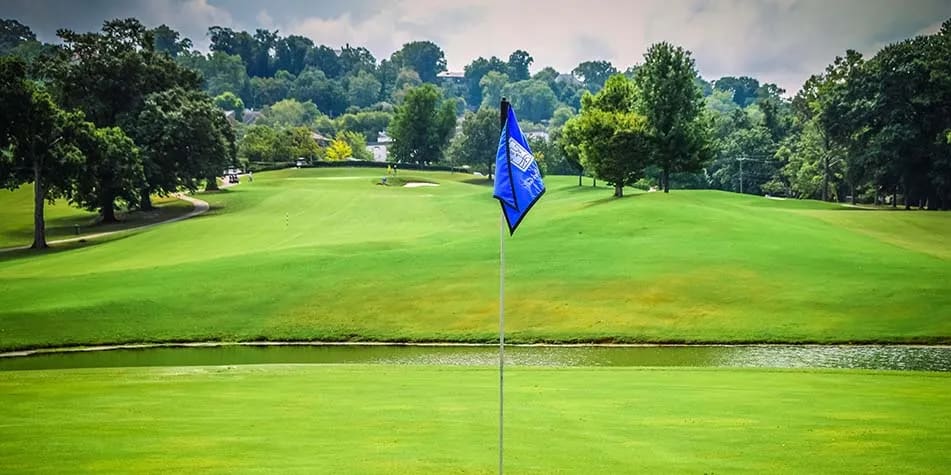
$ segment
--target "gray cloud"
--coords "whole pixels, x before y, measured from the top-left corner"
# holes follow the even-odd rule
[[[870,55],[886,43],[921,33],[936,31],[942,21],[951,16],[951,3],[946,0],[831,0],[663,0],[580,2],[565,0],[457,0],[450,2],[442,0],[272,0],[262,3],[251,0],[165,0],[117,2],[102,0],[75,2],[7,0],[0,7],[0,17],[15,18],[31,26],[41,39],[53,41],[56,28],[63,27],[86,31],[98,29],[104,19],[134,16],[151,25],[166,23],[192,38],[199,47],[207,45],[206,27],[216,24],[252,30],[260,26],[310,37],[317,42],[335,46],[347,43],[366,46],[379,58],[385,58],[407,41],[422,39],[435,41],[445,49],[450,70],[459,70],[476,56],[506,56],[515,49],[526,49],[535,58],[534,69],[550,66],[565,72],[587,59],[609,59],[620,69],[641,61],[643,53],[652,42],[669,41],[690,49],[703,76],[713,79],[725,75],[750,75],[795,92],[809,75],[823,69],[834,57],[851,48]]]

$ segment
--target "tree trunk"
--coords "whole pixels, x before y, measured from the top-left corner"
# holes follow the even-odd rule
[[[828,154],[827,152],[823,162],[823,183],[821,197],[821,201],[828,201],[828,189],[829,171]]]
[[[114,223],[118,222],[115,215],[114,204],[114,193],[112,189],[105,189],[102,191],[103,195],[101,205],[102,223]]]
[[[898,185],[896,184],[893,189],[893,194],[892,203],[891,203],[893,208],[897,208],[898,192]]]
[[[205,191],[216,191],[219,189],[217,185],[216,177],[208,177],[207,179],[206,177],[206,182]]]
[[[615,183],[614,187],[615,189],[614,193],[614,197],[618,198],[623,197],[623,185],[618,183]]]
[[[592,178],[592,187],[596,187],[596,179],[593,175]]]
[[[662,177],[664,193],[669,193],[669,169],[670,168],[666,167],[663,170]]]
[[[850,190],[851,200],[851,204],[854,205],[856,204],[855,192],[855,188],[853,184],[850,183]]]
[[[41,175],[41,164],[35,157],[33,162],[34,174],[34,238],[31,249],[44,249],[48,247],[46,240],[45,229],[45,183],[43,183]]]
[[[141,211],[150,211],[154,209],[154,207],[151,201],[151,191],[148,187],[141,189],[140,206]]]
[[[578,186],[581,187],[582,185],[582,180],[583,168],[579,168],[578,182]]]

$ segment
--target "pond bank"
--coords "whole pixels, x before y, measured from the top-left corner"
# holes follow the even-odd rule
[[[370,364],[393,365],[490,366],[498,364],[498,345],[433,343],[413,344],[367,343],[261,342],[223,343],[219,342],[120,345],[33,350],[0,354],[0,370],[86,368],[140,366],[205,366],[261,364]],[[951,346],[901,345],[736,345],[578,344],[565,345],[533,344],[529,345],[506,345],[506,364],[514,366],[541,366],[558,367],[581,366],[701,367],[802,368],[838,368],[932,371],[951,372]]]

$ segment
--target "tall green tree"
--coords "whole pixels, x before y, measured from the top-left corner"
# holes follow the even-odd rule
[[[117,127],[96,128],[90,124],[88,133],[84,134],[85,139],[80,142],[79,147],[85,157],[81,172],[77,174],[75,190],[70,199],[73,203],[92,211],[99,211],[103,223],[117,222],[115,211],[116,204],[121,201],[128,204],[137,203],[140,197],[138,193],[145,181],[143,166],[139,151],[132,139],[125,134],[121,128]]]
[[[530,79],[506,84],[502,90],[502,96],[507,97],[522,117],[533,122],[543,121],[551,118],[557,103],[557,99],[554,93],[548,85],[542,81]]]
[[[390,158],[395,161],[420,163],[440,161],[452,135],[456,124],[455,107],[452,101],[443,100],[437,88],[429,83],[408,91],[402,104],[398,107],[392,120],[389,125],[388,134],[394,140],[389,149]]]
[[[417,72],[423,82],[430,83],[435,83],[437,79],[437,74],[446,70],[446,62],[444,53],[440,47],[434,43],[429,41],[414,41],[405,44],[391,56],[391,61],[400,65],[404,68],[408,68]]]
[[[368,107],[375,103],[379,100],[382,89],[382,85],[378,79],[372,74],[365,71],[361,71],[356,75],[349,78],[347,84],[347,96],[349,104],[362,108]]]
[[[274,70],[285,70],[296,76],[307,67],[307,55],[313,47],[313,43],[310,39],[296,35],[293,35],[277,40],[275,47],[274,66]]]
[[[491,71],[507,75],[508,67],[507,63],[495,56],[488,59],[480,56],[464,67],[464,81],[467,91],[465,98],[467,103],[471,105],[476,106],[483,104],[483,88],[482,81],[483,77]]]
[[[703,101],[701,93],[694,80],[697,75],[690,52],[662,41],[651,46],[645,56],[645,62],[637,71],[635,82],[638,94],[638,109],[647,119],[653,142],[652,163],[661,169],[661,180],[665,193],[669,192],[671,172],[698,172],[703,163],[711,158],[712,150],[707,125],[702,119]]]
[[[498,111],[488,108],[482,108],[475,112],[468,112],[462,121],[461,132],[453,138],[449,153],[453,165],[467,165],[487,174],[491,180],[500,136],[499,117]]]
[[[289,96],[302,102],[310,101],[314,103],[320,111],[332,117],[342,114],[347,109],[347,93],[339,81],[328,78],[322,71],[315,69],[307,69],[299,75],[294,82]]]
[[[134,122],[130,133],[140,149],[143,163],[144,185],[139,194],[140,209],[147,210],[152,209],[151,194],[165,196],[183,189],[195,192],[205,179],[213,180],[222,170],[235,161],[235,145],[232,129],[222,113],[204,93],[177,88],[149,95]]]
[[[181,37],[180,33],[163,24],[151,30],[153,37],[153,43],[155,51],[166,54],[174,58],[181,54],[186,53],[192,49],[192,42],[190,39]]]
[[[36,41],[36,36],[29,27],[22,24],[18,21],[13,19],[0,19],[0,55],[5,55],[11,52],[15,48],[20,45],[27,42]]]
[[[634,84],[622,74],[616,74],[608,79],[603,89],[596,96],[586,95],[583,100],[582,111],[578,116],[569,120],[569,139],[574,141],[585,167],[591,169],[596,177],[614,184],[614,197],[623,197],[623,187],[631,184],[642,176],[652,151],[651,137],[646,118],[634,112],[636,99]]]
[[[480,85],[482,88],[482,100],[481,107],[488,108],[496,107],[500,103],[502,96],[502,90],[509,81],[509,77],[505,74],[494,71],[490,71],[484,75],[480,81]]]
[[[201,79],[198,74],[179,65],[166,55],[155,51],[152,33],[136,19],[106,21],[101,32],[79,34],[68,30],[59,30],[58,34],[63,41],[61,61],[52,69],[59,102],[68,108],[82,109],[88,119],[100,127],[119,125],[125,116],[135,112],[148,94],[176,87],[193,90],[200,87]]]
[[[75,143],[80,141],[87,125],[80,112],[65,112],[58,108],[50,96],[27,78],[26,65],[20,59],[12,57],[0,57],[0,117],[0,188],[15,189],[26,183],[32,183],[34,192],[34,239],[31,247],[35,249],[46,248],[45,203],[71,196],[74,182],[81,169],[83,158]]]
[[[595,92],[601,89],[608,78],[619,72],[609,61],[601,60],[595,61],[586,61],[581,63],[572,70],[572,74],[580,79],[589,91]]]
[[[521,81],[530,79],[529,67],[535,61],[528,52],[519,49],[510,54],[507,65],[507,74],[512,81]]]

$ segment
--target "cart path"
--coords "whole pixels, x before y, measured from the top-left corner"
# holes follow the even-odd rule
[[[99,238],[122,233],[136,232],[148,229],[157,226],[171,223],[191,218],[202,214],[208,211],[210,207],[209,203],[203,200],[191,197],[181,193],[173,195],[179,199],[190,203],[194,206],[193,210],[186,214],[155,223],[129,228],[74,237],[70,238],[48,241],[47,244],[51,245],[83,241]],[[0,249],[0,253],[29,249],[29,245],[24,246],[14,247]]]

